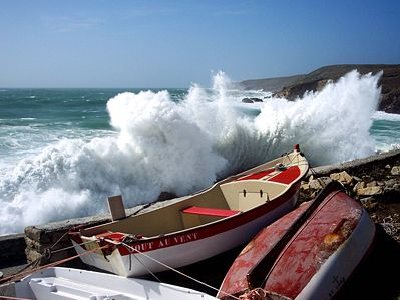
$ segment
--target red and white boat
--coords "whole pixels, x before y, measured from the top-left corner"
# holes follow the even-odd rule
[[[376,230],[375,225],[361,204],[347,195],[340,184],[336,182],[331,182],[325,188],[313,201],[307,202],[259,232],[253,240],[247,245],[236,259],[226,275],[217,297],[221,299],[263,299],[332,299],[351,275],[362,260],[369,252],[374,240]]]
[[[128,217],[102,225],[82,229],[70,233],[70,237],[78,255],[99,247],[100,250],[80,256],[83,262],[101,269],[127,277],[162,271],[187,265],[207,259],[246,243],[261,229],[293,209],[297,202],[301,179],[307,174],[309,167],[307,160],[296,145],[293,151],[276,159],[221,181],[205,190],[187,197],[182,200],[148,212]]]

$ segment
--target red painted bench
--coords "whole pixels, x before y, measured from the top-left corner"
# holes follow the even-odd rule
[[[221,217],[228,217],[240,213],[240,211],[225,209],[209,208],[203,207],[191,206],[187,208],[186,208],[181,211],[182,213],[200,215],[214,216]]]

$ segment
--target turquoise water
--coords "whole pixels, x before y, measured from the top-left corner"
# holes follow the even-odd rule
[[[329,86],[319,94],[305,96],[301,101],[289,102],[284,99],[264,99],[267,93],[262,91],[243,91],[229,89],[229,80],[222,74],[218,74],[211,89],[195,86],[185,89],[0,89],[0,210],[1,234],[23,231],[25,226],[76,217],[81,217],[105,212],[107,208],[105,199],[110,195],[121,194],[127,207],[152,201],[163,191],[184,195],[207,187],[218,178],[253,166],[291,150],[294,144],[299,144],[313,166],[335,163],[365,157],[379,151],[386,151],[400,146],[400,116],[375,111],[379,95],[375,77],[349,75],[336,84]],[[240,101],[245,97],[260,97],[264,103],[245,104]]]
[[[382,112],[378,112],[373,116],[374,121],[370,130],[370,132],[377,144],[377,151],[385,151],[391,149],[400,147],[400,115],[394,114],[387,114]]]

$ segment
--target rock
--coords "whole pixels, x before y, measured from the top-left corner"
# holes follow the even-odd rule
[[[383,193],[388,196],[391,195],[400,201],[400,184],[395,184],[392,186],[385,186],[384,189]]]
[[[301,185],[301,189],[304,191],[308,191],[310,188],[309,183],[305,182],[302,182]]]
[[[259,98],[255,97],[251,97],[253,98],[243,98],[242,101],[244,103],[250,103],[259,102],[263,102],[263,100]]]
[[[367,183],[366,182],[366,187],[373,187],[378,186],[378,185],[377,181],[372,181]]]
[[[244,103],[254,103],[254,101],[249,98],[243,98],[242,101]]]
[[[39,242],[40,243],[51,243],[51,240],[49,240],[49,236],[47,235],[46,234],[46,230],[42,230],[38,228],[35,226],[27,226],[24,231],[26,236],[31,239]]]
[[[368,183],[374,181],[374,178],[368,175],[366,175],[362,177],[362,181],[365,181],[363,182]]]
[[[41,260],[42,256],[42,254],[34,250],[27,248],[25,250],[25,254],[27,258],[28,261],[31,262],[37,261]],[[40,262],[43,264],[47,262],[43,261],[44,262]]]
[[[371,197],[366,197],[368,198],[364,198],[360,199],[360,201],[365,208],[371,210],[375,210],[377,208],[378,204],[375,198]]]
[[[321,178],[313,179],[309,182],[309,187],[310,189],[319,190],[321,189],[331,181],[332,180],[328,177],[319,177]]]
[[[358,189],[357,190],[356,192],[358,196],[370,196],[379,195],[383,193],[383,188],[379,186],[371,186],[367,187]]]
[[[386,180],[384,184],[386,188],[391,188],[395,186],[397,183],[398,185],[398,181],[394,179],[388,179],[390,180]]]
[[[352,176],[351,176],[345,171],[343,171],[339,173],[334,173],[330,175],[330,178],[333,180],[341,182],[342,184],[349,185],[353,180]]]
[[[391,170],[391,174],[396,176],[400,175],[400,166],[394,166]]]
[[[366,188],[366,183],[364,181],[360,181],[362,182],[359,182],[354,186],[353,191],[355,193],[357,193],[357,190]]]

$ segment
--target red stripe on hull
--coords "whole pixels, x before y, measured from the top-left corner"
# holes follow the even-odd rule
[[[149,238],[143,240],[139,240],[128,245],[142,252],[152,251],[154,250],[181,244],[210,237],[243,225],[266,214],[271,212],[291,199],[295,196],[299,189],[301,183],[296,183],[283,195],[254,209],[222,220],[215,223],[213,223],[197,228],[182,231],[178,233],[166,234],[161,237]],[[126,247],[121,246],[117,248],[121,255],[129,255],[130,253]]]

